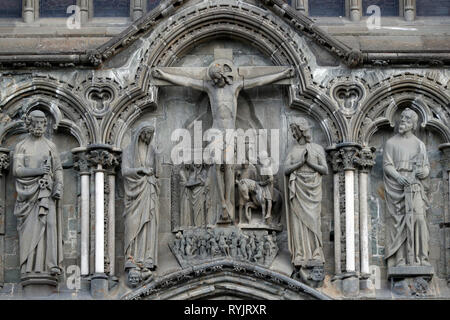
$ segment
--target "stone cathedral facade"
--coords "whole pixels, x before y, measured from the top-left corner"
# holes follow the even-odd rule
[[[0,26],[0,299],[349,299],[450,299],[450,262],[450,6],[448,1],[397,0],[388,1],[232,0],[96,1],[0,0]]]

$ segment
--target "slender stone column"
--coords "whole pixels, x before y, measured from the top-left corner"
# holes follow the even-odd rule
[[[132,19],[133,21],[137,20],[143,16],[144,6],[143,0],[132,0]]]
[[[369,266],[368,243],[368,211],[367,207],[368,177],[368,172],[360,171],[360,177],[359,184],[360,204],[360,243],[361,249],[361,273],[369,274]]]
[[[360,171],[359,176],[359,186],[360,208],[360,221],[359,225],[360,231],[360,254],[361,258],[360,265],[361,274],[360,289],[368,289],[371,287],[369,281],[370,274],[369,265],[369,254],[368,213],[368,176],[370,171],[375,164],[375,154],[376,149],[373,147],[371,148],[364,148],[360,151],[355,159]]]
[[[336,146],[339,151],[335,158],[336,165],[341,165],[344,171],[345,179],[345,247],[346,259],[345,272],[343,276],[342,289],[345,295],[354,296],[359,293],[359,284],[355,264],[355,192],[354,188],[355,178],[355,161],[357,153],[361,148],[360,145],[353,143],[342,143]]]
[[[5,228],[6,214],[5,210],[6,194],[5,196],[6,183],[4,175],[10,166],[10,150],[6,148],[0,148],[0,257],[4,265],[4,248]],[[3,287],[4,283],[4,266],[0,269],[0,287]]]
[[[329,156],[328,159],[330,166],[333,170],[333,198],[334,216],[333,214],[334,222],[334,244],[335,276],[332,280],[340,280],[341,275],[342,271],[341,260],[341,213],[340,196],[341,198],[340,189],[340,174],[343,170],[342,161],[340,158],[340,153],[338,149],[334,147],[326,149]],[[339,283],[336,287],[340,287]]]
[[[338,275],[342,273],[341,262],[341,241],[340,208],[340,195],[339,191],[340,185],[340,176],[339,172],[335,172],[333,177],[334,183],[334,241],[334,245],[335,245],[334,249],[335,255],[335,274]]]
[[[345,172],[345,212],[346,230],[345,228],[346,236],[346,272],[355,272],[355,240],[354,236],[355,232],[354,227],[355,222],[354,219],[354,170],[350,170],[346,169]]]
[[[72,152],[74,155],[74,168],[79,171],[80,177],[80,189],[81,196],[80,202],[81,232],[81,276],[89,275],[89,228],[90,194],[90,172],[88,163],[86,157],[86,148],[77,148],[72,150]]]
[[[89,20],[89,0],[80,0],[80,17],[81,23],[82,25],[86,24]]]
[[[349,5],[350,3],[350,20],[353,21],[360,21],[361,19],[361,13],[362,7],[361,0],[350,0]]]
[[[108,246],[107,251],[110,264],[109,273],[110,277],[115,275],[115,221],[116,218],[115,213],[115,197],[116,175],[116,169],[119,163],[120,156],[121,150],[117,149],[113,149],[113,153],[117,161],[109,167],[108,176],[109,199],[108,206],[108,242],[107,240]]]
[[[91,295],[95,298],[102,299],[108,291],[108,278],[105,272],[105,184],[105,170],[106,170],[118,164],[118,161],[112,152],[112,147],[109,145],[97,144],[88,146],[88,159],[91,164],[97,168],[94,170],[95,178],[95,273],[92,277],[91,282]]]
[[[443,168],[447,173],[446,177],[447,179],[448,187],[446,195],[447,207],[446,213],[444,216],[444,221],[439,226],[444,229],[444,248],[443,252],[447,277],[447,281],[450,282],[450,265],[449,261],[450,257],[450,143],[446,143],[439,146],[440,151],[443,153],[443,157],[441,159],[441,163],[443,164]],[[445,176],[444,178],[444,184],[445,182]]]
[[[23,8],[23,18],[25,23],[30,23],[34,22],[35,18],[35,11],[34,0],[25,0],[23,3],[24,7]]]
[[[404,13],[404,17],[406,21],[414,21],[416,16],[416,1],[414,0],[404,0],[404,7],[403,5]]]
[[[95,232],[96,236],[95,247],[95,273],[104,273],[105,270],[104,265],[104,172],[101,164],[98,164],[95,173]]]
[[[308,0],[294,0],[295,6],[294,8],[298,11],[306,15],[308,14]]]

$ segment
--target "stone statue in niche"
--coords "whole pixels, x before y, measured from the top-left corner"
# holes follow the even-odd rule
[[[232,50],[221,50],[215,50],[215,61],[207,68],[154,68],[152,73],[153,77],[166,81],[174,85],[185,86],[198,90],[207,92],[210,102],[213,120],[212,128],[221,132],[225,135],[225,129],[235,129],[235,124],[237,109],[237,100],[239,93],[242,89],[248,89],[273,83],[283,79],[294,77],[294,69],[290,67],[285,67],[281,70],[276,70],[271,67],[241,67],[237,68],[232,61]],[[229,164],[224,164],[227,154],[222,154],[222,157],[214,167],[218,191],[223,212],[218,222],[223,223],[231,223],[234,219],[234,200],[231,199],[235,184],[235,177],[233,165]],[[221,149],[226,153],[226,148],[224,145]]]
[[[429,276],[433,274],[432,268],[429,259],[429,236],[426,218],[426,213],[429,204],[426,194],[428,187],[426,180],[430,172],[430,167],[425,144],[412,133],[417,127],[419,118],[416,112],[408,108],[401,113],[398,133],[387,141],[384,149],[383,160],[385,193],[387,208],[388,220],[386,224],[386,249],[385,256],[388,266],[388,277],[397,278],[399,272],[404,276],[408,274],[418,276]]]
[[[16,178],[16,185],[17,197],[14,209],[14,214],[18,220],[17,228],[19,236],[20,258],[20,266],[22,277],[26,275],[35,274],[56,276],[60,274],[61,270],[59,266],[62,261],[62,240],[58,233],[61,229],[61,211],[59,207],[63,192],[63,169],[58,151],[54,143],[44,137],[47,126],[47,118],[41,110],[34,110],[26,117],[25,121],[29,134],[23,141],[19,142],[15,148],[13,160],[13,174]]]
[[[137,128],[129,146],[123,151],[122,174],[124,179],[125,199],[124,222],[125,229],[124,236],[124,246],[126,262],[124,267],[128,273],[128,280],[131,285],[135,285],[137,279],[143,280],[151,276],[151,271],[157,267],[158,230],[159,210],[159,192],[158,179],[156,175],[156,170],[155,151],[151,143],[153,139],[155,131],[154,127],[147,123],[143,123]]]
[[[290,129],[296,142],[289,152],[285,161],[285,194],[289,249],[291,253],[292,262],[296,269],[297,275],[305,282],[309,284],[313,274],[317,274],[319,269],[323,269],[324,263],[324,258],[321,227],[322,178],[322,176],[328,174],[325,152],[321,146],[312,142],[311,126],[305,118],[299,118],[290,124]],[[317,287],[323,279],[310,284]]]
[[[183,168],[180,171],[180,184],[182,188],[180,199],[180,205],[181,225],[184,227],[199,227],[206,226],[210,221],[208,212],[212,209],[211,208],[209,192],[208,165],[203,163],[204,164],[185,164]]]

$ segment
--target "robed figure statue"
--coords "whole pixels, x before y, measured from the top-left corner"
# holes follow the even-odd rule
[[[125,221],[124,246],[126,263],[125,269],[137,269],[143,272],[147,272],[156,268],[157,264],[159,205],[159,188],[157,182],[155,156],[155,151],[151,143],[154,136],[155,129],[151,125],[143,123],[139,126],[133,136],[130,145],[123,151],[122,174],[124,179],[125,197],[125,208],[124,215]]]
[[[21,275],[33,273],[59,275],[61,271],[59,265],[62,260],[62,240],[58,233],[59,210],[58,205],[63,193],[63,171],[58,151],[54,143],[44,137],[47,126],[47,118],[42,111],[34,110],[26,117],[25,122],[29,133],[27,137],[16,145],[13,160],[13,174],[16,178],[16,185],[17,197],[14,209],[14,214],[18,220],[17,226],[19,237],[20,260]]]
[[[311,142],[312,138],[310,126],[307,120],[303,118],[299,118],[289,126],[296,142],[288,154],[285,163],[285,191],[286,209],[288,232],[288,242],[292,260],[295,267],[306,267],[312,264],[319,265],[324,263],[323,245],[322,241],[321,224],[322,176],[328,174],[328,169],[324,149],[319,145]]]
[[[426,194],[427,185],[426,180],[430,172],[430,167],[427,155],[425,144],[412,133],[418,126],[418,116],[416,112],[408,108],[402,111],[398,133],[387,141],[384,150],[383,161],[385,194],[387,207],[386,236],[386,251],[385,256],[389,267],[395,267],[409,265],[431,266],[428,259],[429,249],[429,234],[426,219],[426,212],[428,208],[428,200]]]

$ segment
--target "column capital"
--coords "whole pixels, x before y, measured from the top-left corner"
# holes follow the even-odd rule
[[[74,168],[75,170],[80,172],[80,175],[86,175],[90,174],[90,165],[87,159],[87,148],[82,147],[78,147],[71,150],[73,157]]]
[[[95,166],[102,165],[103,169],[114,172],[115,169],[120,165],[121,159],[121,155],[122,151],[121,150],[110,145],[104,144],[92,144],[87,147],[86,159],[91,166]]]
[[[355,157],[354,161],[360,171],[367,173],[370,172],[373,167],[376,163],[375,158],[375,154],[376,148],[374,147],[365,147],[360,150],[357,153]]]
[[[341,143],[333,147],[326,149],[329,154],[329,158],[328,159],[331,164],[332,168],[335,173],[345,171],[351,170],[355,170],[358,164],[357,162],[358,152],[362,149],[361,145],[354,143]]]
[[[10,149],[6,148],[0,147],[0,175],[5,171],[9,169],[10,163]]]

